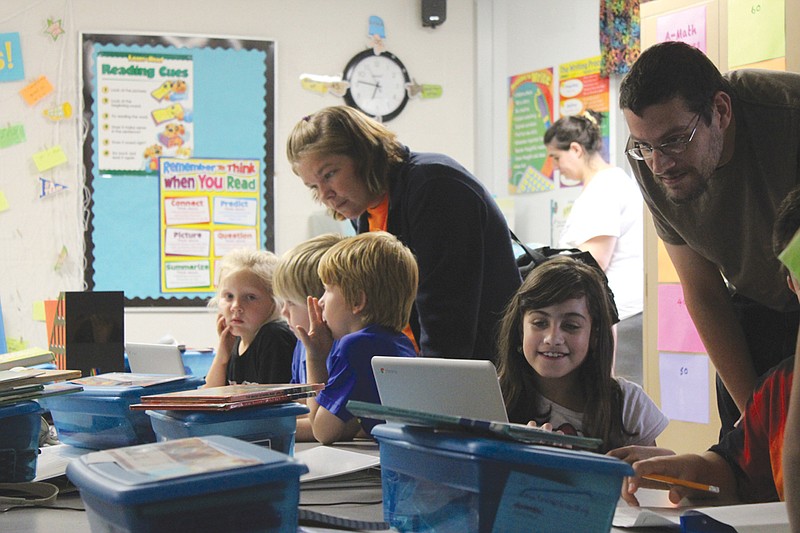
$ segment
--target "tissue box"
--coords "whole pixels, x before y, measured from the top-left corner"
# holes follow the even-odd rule
[[[632,467],[620,460],[595,453],[473,437],[469,435],[393,424],[375,426],[372,433],[380,445],[384,515],[384,520],[399,531],[417,531],[530,532],[533,523],[539,533],[570,531],[609,532],[624,475],[633,475]]]
[[[84,503],[92,532],[173,533],[177,531],[208,532],[233,531],[296,532],[298,524],[299,477],[308,471],[307,467],[284,454],[229,437],[210,436],[180,439],[88,453],[70,462],[66,470],[67,477],[79,490]]]
[[[304,405],[292,402],[290,403],[243,408],[220,412],[206,411],[181,411],[147,410],[157,440],[161,441],[173,439],[217,434],[229,436],[264,446],[289,455],[293,455],[295,439],[297,416],[308,413],[309,409]]]
[[[24,401],[8,406],[0,407],[0,461],[0,482],[9,483],[30,481],[35,478],[37,458],[39,452],[38,439],[41,427],[41,415],[43,411],[39,404],[34,401]]]
[[[131,410],[129,406],[140,402],[142,395],[157,394],[197,388],[204,384],[204,379],[191,376],[184,376],[175,380],[159,382],[144,386],[143,374],[130,374],[138,385],[92,385],[93,382],[104,383],[107,375],[95,376],[74,381],[83,385],[85,390],[76,393],[48,398],[41,400],[42,406],[50,411],[60,441],[77,447],[95,449],[107,449],[151,442],[155,442],[156,438],[149,417],[142,411]],[[163,376],[151,375],[150,382],[165,378]],[[126,373],[114,373],[115,379],[121,379]]]

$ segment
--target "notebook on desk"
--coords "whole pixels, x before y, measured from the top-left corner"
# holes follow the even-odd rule
[[[451,359],[443,358],[374,356],[371,361],[381,403],[390,406],[439,414],[502,422],[509,422],[495,368],[492,362],[485,360]]]
[[[186,371],[183,362],[181,350],[177,345],[137,343],[127,342],[125,347],[131,372],[135,373],[150,374],[186,375]]]

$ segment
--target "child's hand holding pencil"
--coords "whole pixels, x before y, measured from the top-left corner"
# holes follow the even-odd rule
[[[670,485],[676,485],[717,494],[719,494],[720,490],[717,486],[705,484],[657,474],[642,475],[643,479],[664,483]]]

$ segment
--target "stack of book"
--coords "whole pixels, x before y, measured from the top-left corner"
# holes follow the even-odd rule
[[[0,407],[12,405],[19,402],[75,392],[83,390],[82,386],[65,383],[55,383],[80,377],[81,373],[79,370],[52,370],[29,368],[15,370],[0,370]]]
[[[225,411],[242,408],[291,402],[315,396],[325,385],[317,382],[316,384],[251,384],[223,386],[181,391],[154,395],[142,396],[141,403],[129,406],[131,409],[216,411]]]
[[[26,367],[43,364],[53,363],[54,359],[54,355],[52,351],[46,350],[39,348],[28,348],[26,349],[0,354],[0,371],[6,370],[17,367]]]

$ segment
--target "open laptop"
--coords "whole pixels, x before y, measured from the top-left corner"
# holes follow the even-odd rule
[[[492,362],[485,360],[452,359],[440,358],[374,356],[371,361],[379,396],[383,405],[447,415],[490,421],[509,422],[495,367]]]
[[[572,447],[593,450],[603,444],[601,439],[556,433],[521,424],[509,423],[494,364],[485,360],[445,359],[441,358],[376,356],[371,359],[373,371],[382,405],[352,401],[348,402],[348,407],[355,415],[403,423],[452,429],[457,428],[509,438],[518,442]]]
[[[185,375],[186,373],[182,357],[181,349],[177,345],[137,343],[129,342],[125,344],[125,348],[131,372],[136,373],[152,374]]]

